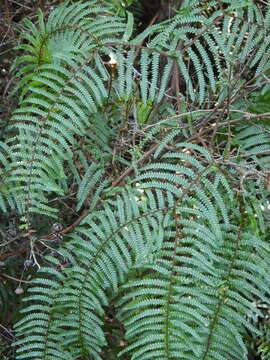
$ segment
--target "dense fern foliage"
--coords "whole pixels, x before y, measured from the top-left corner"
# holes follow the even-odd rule
[[[259,109],[256,104],[266,104],[269,97],[270,39],[270,9],[252,1],[184,1],[174,17],[138,33],[132,13],[127,12],[124,18],[116,16],[109,6],[102,7],[99,0],[65,3],[54,10],[46,21],[40,10],[37,25],[25,19],[26,30],[18,47],[23,54],[13,65],[19,80],[15,91],[20,93],[19,103],[5,132],[9,135],[0,145],[2,152],[0,156],[0,207],[3,213],[15,212],[21,219],[20,228],[29,239],[31,258],[39,268],[29,287],[21,317],[16,326],[16,359],[56,360],[103,359],[106,346],[106,309],[113,305],[115,317],[126,334],[117,350],[120,359],[161,360],[169,359],[208,360],[248,359],[248,336],[260,337],[261,330],[250,320],[263,316],[258,304],[269,306],[269,275],[270,261],[269,234],[270,205],[268,184],[270,176],[270,131],[267,108]],[[73,216],[66,216],[66,229],[57,228],[52,232],[39,229],[40,221],[63,217],[70,208]],[[47,255],[41,268],[35,254],[35,246],[45,246]]]

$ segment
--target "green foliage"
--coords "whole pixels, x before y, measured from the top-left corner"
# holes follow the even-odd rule
[[[269,231],[269,170],[270,128],[263,118],[259,121],[255,116],[248,124],[241,116],[253,110],[248,93],[251,85],[259,94],[258,101],[265,104],[265,77],[270,64],[269,53],[269,12],[262,11],[254,1],[184,1],[182,7],[172,19],[150,27],[133,37],[133,16],[129,12],[126,19],[114,15],[110,7],[101,7],[96,0],[83,2],[65,3],[54,10],[46,21],[39,11],[38,26],[26,19],[26,31],[19,49],[27,54],[18,58],[14,65],[19,79],[15,92],[20,91],[20,102],[12,117],[12,124],[9,129],[14,135],[0,146],[4,149],[0,159],[0,207],[3,212],[17,211],[24,220],[21,229],[28,231],[30,242],[48,240],[44,234],[36,238],[31,235],[37,215],[58,218],[68,198],[72,196],[72,210],[77,215],[83,210],[87,212],[63,240],[59,249],[53,249],[31,282],[21,318],[16,325],[16,359],[54,360],[103,359],[102,352],[106,345],[106,309],[113,301],[117,320],[125,330],[124,348],[118,352],[118,357],[145,360],[165,359],[212,360],[245,359],[247,355],[246,332],[259,336],[261,332],[248,320],[262,314],[256,303],[263,302],[269,306],[269,268],[270,264]],[[212,134],[205,142],[207,132]]]
[[[110,1],[105,1],[105,2],[107,6],[112,8],[112,9],[117,15],[121,16],[125,16],[126,14],[127,9],[131,7],[133,4],[138,2],[138,0],[112,0]]]
[[[263,19],[255,6],[245,6],[237,11],[231,4],[225,11],[215,10],[211,16],[204,15],[204,9],[193,4],[185,17],[182,13],[177,15],[167,24],[151,27],[130,41],[132,26],[131,14],[126,26],[124,19],[111,16],[104,8],[96,6],[96,1],[89,3],[76,3],[68,6],[63,4],[51,14],[46,24],[40,11],[38,27],[26,20],[29,31],[21,36],[29,42],[21,44],[20,48],[28,51],[30,55],[19,57],[14,66],[21,66],[17,76],[23,76],[15,91],[22,89],[20,105],[14,113],[12,120],[14,127],[19,128],[18,140],[12,146],[11,150],[17,161],[12,161],[7,177],[3,177],[9,184],[10,189],[16,188],[17,197],[24,211],[56,216],[55,209],[48,205],[48,195],[54,193],[61,197],[67,195],[68,181],[65,169],[65,162],[71,163],[78,145],[77,137],[85,136],[98,160],[103,159],[106,152],[112,152],[109,145],[113,130],[109,123],[111,119],[102,113],[102,109],[107,103],[110,96],[115,92],[119,100],[128,103],[133,96],[141,98],[142,104],[138,106],[138,122],[146,123],[151,111],[151,104],[160,103],[167,97],[166,90],[172,71],[180,74],[189,100],[198,105],[202,104],[206,99],[206,91],[209,91],[218,103],[222,103],[228,93],[232,75],[236,70],[232,66],[240,67],[247,63],[248,69],[254,69],[256,78],[267,66],[265,35],[267,30],[262,25]],[[110,85],[108,90],[109,76],[102,58],[105,54],[114,58],[118,66],[117,77]],[[150,41],[141,50],[139,65],[140,71],[134,70],[136,48],[140,49],[140,43],[151,35]],[[232,97],[238,89],[237,78],[230,95]],[[247,15],[251,19],[249,23],[240,20]],[[249,58],[256,49],[256,57],[250,62]],[[253,19],[257,19],[258,29],[254,28]],[[233,18],[233,10],[240,13]],[[216,2],[211,2],[208,7],[215,6]],[[158,76],[162,65],[162,76]],[[138,72],[138,80],[133,79]],[[191,34],[194,40],[190,40]]]
[[[265,323],[267,324],[263,325],[262,331],[264,335],[263,336],[260,340],[260,341],[258,349],[259,350],[258,353],[261,357],[262,360],[269,360],[270,356],[270,328],[269,323]]]

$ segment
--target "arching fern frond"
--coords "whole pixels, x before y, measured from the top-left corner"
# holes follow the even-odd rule
[[[60,271],[43,269],[39,278],[35,280],[29,297],[24,319],[17,326],[20,346],[19,359],[28,359],[27,349],[31,349],[37,360],[65,359],[68,350],[74,360],[79,357],[101,359],[99,354],[105,342],[102,326],[104,322],[104,306],[108,306],[109,299],[116,299],[120,310],[118,316],[125,327],[128,345],[122,353],[128,352],[135,359],[175,359],[180,357],[187,359],[226,359],[229,355],[242,360],[247,352],[243,339],[245,327],[256,332],[246,319],[247,315],[257,311],[253,304],[254,295],[266,301],[265,293],[269,294],[269,287],[265,285],[269,264],[265,252],[270,253],[267,243],[246,231],[240,209],[229,209],[230,203],[223,201],[220,191],[227,184],[224,176],[217,168],[210,166],[211,154],[194,144],[178,143],[176,152],[164,154],[158,162],[140,169],[140,173],[135,180],[136,187],[103,204],[103,209],[92,213],[68,240],[60,252],[64,258]],[[32,312],[44,314],[39,322]],[[59,264],[59,259],[50,258],[54,264]],[[34,299],[36,305],[31,305]]]
[[[105,9],[96,6],[96,1],[80,4],[64,5],[56,9],[45,26],[41,17],[39,26],[43,31],[41,33],[31,22],[26,22],[32,33],[30,41],[34,47],[26,49],[32,53],[32,57],[28,59],[22,58],[21,62],[34,60],[34,69],[28,64],[20,71],[19,75],[25,75],[29,70],[33,71],[21,80],[18,86],[24,86],[23,97],[20,106],[15,112],[12,119],[19,131],[18,144],[13,147],[18,159],[9,177],[10,187],[16,182],[21,184],[22,193],[18,193],[18,197],[25,206],[27,212],[36,212],[53,216],[55,211],[47,204],[47,194],[54,192],[62,197],[65,193],[67,186],[62,186],[60,182],[65,181],[64,163],[72,158],[72,149],[79,147],[75,136],[83,136],[93,127],[93,133],[90,132],[89,140],[95,138],[96,148],[100,147],[108,150],[108,144],[109,130],[105,133],[106,139],[104,144],[101,128],[105,129],[104,122],[97,125],[95,114],[108,97],[108,91],[105,84],[109,77],[101,57],[102,53],[109,53],[107,46],[102,49],[102,44],[118,40],[110,36],[118,36],[125,31],[125,24],[118,18],[114,17],[112,26],[112,17],[105,15]],[[42,191],[41,184],[46,184]],[[98,21],[96,17],[98,13],[100,17]],[[99,48],[99,55],[95,50]]]

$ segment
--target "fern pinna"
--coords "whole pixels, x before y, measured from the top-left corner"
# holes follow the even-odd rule
[[[46,258],[47,267],[41,267],[29,288],[21,318],[16,325],[17,339],[15,343],[17,359],[55,360],[103,359],[102,350],[106,348],[105,309],[113,300],[118,320],[125,330],[124,348],[118,352],[119,357],[144,360],[165,359],[212,360],[245,359],[247,355],[246,333],[260,334],[248,319],[261,315],[256,302],[269,303],[269,194],[265,184],[269,171],[268,147],[270,143],[264,122],[251,125],[262,130],[259,134],[245,124],[232,129],[232,125],[241,121],[240,115],[249,110],[243,99],[243,92],[251,88],[268,90],[265,79],[269,66],[269,10],[262,11],[254,2],[215,1],[205,2],[186,0],[173,18],[135,35],[133,16],[127,12],[127,19],[116,17],[96,0],[83,2],[64,3],[53,11],[46,22],[39,11],[38,27],[26,19],[27,31],[19,48],[28,53],[13,64],[20,78],[15,90],[21,93],[19,105],[12,118],[11,132],[16,134],[6,144],[0,145],[6,155],[1,157],[0,208],[7,213],[9,207],[21,214],[31,242],[49,240],[43,234],[32,237],[32,223],[38,214],[57,218],[58,209],[70,192],[74,192],[74,214],[86,208],[86,214],[63,240],[59,249]],[[205,149],[213,140],[204,143],[205,128],[221,141],[224,147],[216,152]],[[116,152],[113,141],[121,141],[122,132],[134,138],[131,147],[123,141],[123,151]],[[123,172],[121,187],[111,174],[117,165]],[[116,72],[108,69],[114,62],[117,66]],[[149,154],[146,162],[142,152]],[[237,110],[240,103],[244,110]]]

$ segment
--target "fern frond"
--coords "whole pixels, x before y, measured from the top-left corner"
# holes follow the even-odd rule
[[[16,128],[21,130],[18,138],[19,146],[14,148],[18,161],[10,176],[9,183],[20,182],[22,187],[22,194],[17,194],[21,201],[26,203],[26,209],[43,213],[47,215],[53,215],[54,211],[46,204],[48,200],[45,194],[54,192],[60,195],[64,194],[67,188],[66,184],[60,185],[56,178],[49,183],[48,163],[53,174],[59,172],[64,180],[64,162],[71,159],[71,149],[78,146],[75,135],[83,135],[91,126],[97,134],[98,127],[91,120],[99,107],[104,103],[108,96],[108,91],[104,84],[105,66],[97,56],[93,61],[92,54],[96,47],[101,48],[102,44],[118,40],[110,38],[111,34],[115,36],[124,31],[125,27],[120,18],[108,16],[103,16],[105,9],[94,6],[97,2],[89,2],[74,5],[64,5],[55,10],[55,14],[50,17],[46,26],[41,25],[45,33],[40,33],[33,24],[28,21],[27,25],[31,29],[33,36],[32,42],[35,49],[33,56],[43,56],[42,60],[38,58],[35,63],[39,65],[31,75],[24,78],[21,84],[24,88],[24,96],[31,90],[31,94],[21,100],[21,106],[14,112],[13,119]],[[101,131],[95,140],[97,144],[103,144]],[[44,191],[40,190],[42,183],[46,184]],[[97,21],[96,14],[100,14],[101,18]],[[26,74],[26,66],[24,70],[20,74]],[[53,164],[57,164],[57,168],[52,169]],[[38,197],[41,201],[38,206]],[[37,39],[33,39],[36,34]]]
[[[232,355],[237,359],[242,360],[247,352],[243,339],[243,327],[256,333],[256,329],[246,320],[247,315],[257,311],[253,304],[254,295],[267,302],[266,294],[270,294],[269,286],[265,284],[269,265],[269,247],[266,242],[247,231],[240,210],[227,208],[232,202],[223,201],[220,191],[227,184],[223,174],[211,165],[212,157],[206,150],[195,144],[178,143],[174,153],[166,152],[158,162],[142,167],[134,181],[137,187],[123,192],[117,198],[103,203],[103,210],[93,211],[59,251],[64,257],[64,265],[61,270],[41,270],[47,275],[37,279],[32,291],[37,305],[33,308],[31,304],[33,297],[29,296],[30,305],[26,308],[27,328],[23,319],[17,326],[22,349],[36,349],[36,359],[51,360],[54,353],[55,358],[64,359],[68,349],[72,349],[72,358],[91,356],[95,359],[101,359],[99,353],[106,342],[102,328],[104,321],[104,306],[108,306],[110,298],[118,298],[117,304],[119,308],[118,317],[125,327],[128,345],[122,352],[131,354],[133,359],[170,359],[174,358],[199,359],[225,359]],[[47,315],[36,327],[37,316],[31,315],[33,310]],[[40,284],[53,286],[49,296],[46,300],[46,290],[40,290]],[[20,359],[28,359],[27,351],[23,350]],[[143,273],[143,278],[137,278],[136,269]],[[54,281],[41,279],[49,278],[49,274],[54,275]],[[56,264],[60,260],[52,258],[52,262]]]
[[[169,237],[163,244],[159,260],[146,268],[152,271],[142,280],[133,280],[123,286],[121,290],[124,294],[118,304],[120,308],[119,317],[127,329],[127,340],[131,343],[122,353],[133,353],[133,359],[167,359],[172,358],[199,359],[226,359],[231,355],[240,360],[248,353],[243,340],[242,328],[246,327],[251,331],[257,333],[256,329],[249,324],[245,318],[248,313],[256,311],[253,305],[253,297],[259,291],[262,296],[266,289],[263,279],[258,282],[260,275],[260,266],[254,264],[254,256],[264,257],[262,250],[264,246],[259,239],[249,238],[248,234],[242,233],[240,240],[237,227],[227,227],[224,236],[225,247],[219,241],[212,229],[206,225],[208,213],[202,211],[196,212],[187,211],[192,216],[203,221],[204,225],[200,227],[194,221],[178,219],[179,226],[172,235],[174,242]],[[246,264],[251,269],[247,273],[243,268]],[[183,214],[186,209],[182,208],[179,214]],[[254,241],[257,249],[262,249],[258,252],[254,248]],[[192,338],[192,347],[189,345]],[[253,275],[249,275],[251,270]]]
[[[244,125],[238,127],[237,132],[235,139],[235,143],[239,146],[239,153],[244,156],[241,162],[244,164],[250,164],[250,170],[255,166],[256,168],[260,167],[261,170],[269,170],[270,150],[270,128],[268,125],[260,124],[256,124],[254,125]]]

